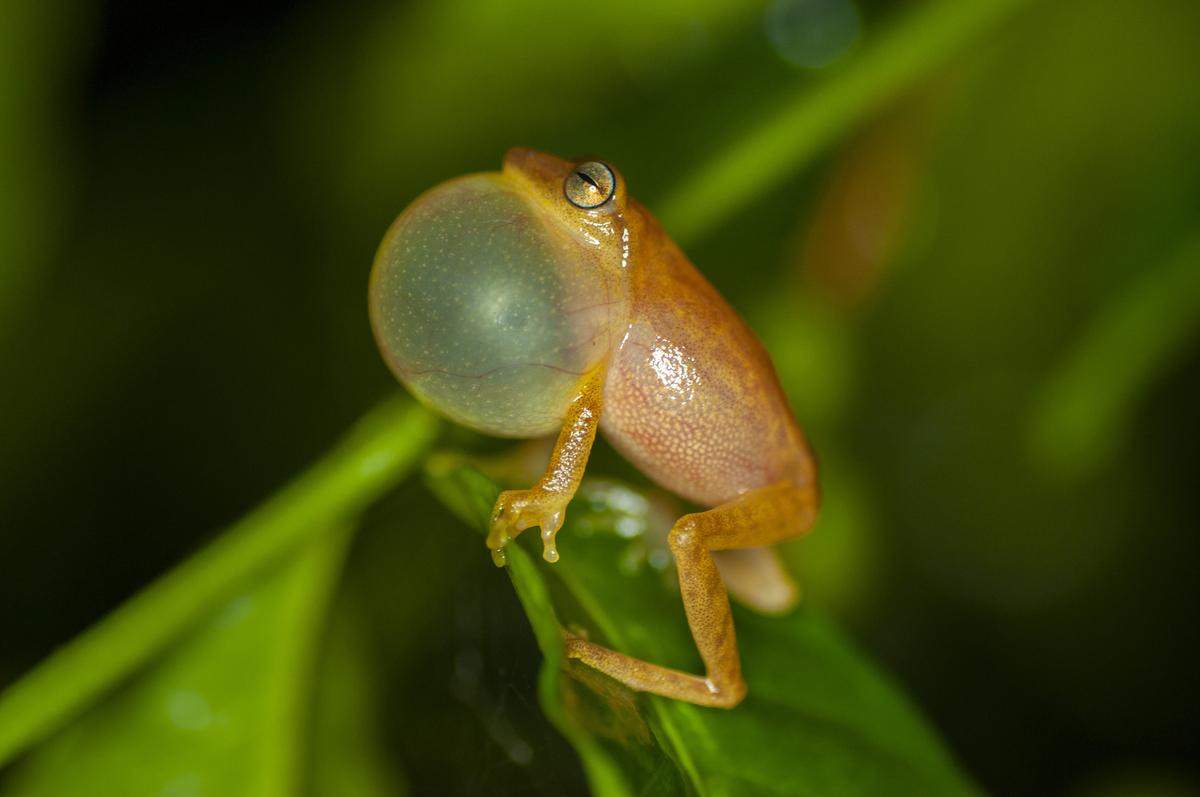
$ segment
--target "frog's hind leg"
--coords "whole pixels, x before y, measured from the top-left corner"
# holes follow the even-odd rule
[[[677,565],[682,599],[692,635],[705,665],[704,677],[652,664],[570,635],[566,638],[567,655],[601,671],[636,690],[650,692],[701,705],[730,708],[740,703],[745,694],[728,595],[712,553],[769,545],[804,534],[815,520],[818,502],[815,485],[785,482],[746,492],[734,500],[710,510],[683,516],[673,526],[668,541]]]
[[[766,615],[781,615],[794,608],[800,597],[800,589],[793,577],[786,570],[776,549],[769,547],[754,547],[742,549],[714,551],[713,558],[730,596],[735,602]]]

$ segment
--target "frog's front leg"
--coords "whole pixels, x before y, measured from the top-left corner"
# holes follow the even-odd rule
[[[581,380],[578,393],[569,408],[545,474],[531,489],[505,491],[499,496],[492,514],[487,544],[498,567],[506,563],[505,545],[527,528],[538,526],[541,531],[544,559],[550,563],[559,560],[554,538],[563,524],[566,508],[576,491],[584,473],[600,419],[604,367],[597,367]]]

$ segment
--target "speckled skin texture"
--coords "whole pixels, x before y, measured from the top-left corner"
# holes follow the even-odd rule
[[[567,656],[634,688],[713,707],[735,707],[746,694],[723,571],[750,605],[768,612],[787,609],[796,592],[765,546],[802,534],[815,522],[818,505],[815,466],[762,345],[644,208],[628,197],[620,173],[594,161],[583,167],[521,147],[506,154],[503,172],[464,177],[430,190],[401,215],[380,247],[371,281],[371,318],[377,341],[394,373],[423,401],[451,418],[487,433],[521,437],[559,431],[546,474],[532,488],[502,492],[494,509],[487,543],[497,564],[505,564],[505,545],[526,528],[540,527],[545,560],[558,561],[555,537],[583,474],[598,429],[648,476],[673,492],[711,509],[683,516],[667,538],[678,569],[682,603],[706,671],[703,677],[644,662],[564,631]],[[596,207],[578,208],[564,194],[567,178],[576,194],[585,175],[609,176],[612,195]]]
[[[527,438],[553,433],[563,424],[563,410],[575,395],[579,379],[606,359],[613,344],[608,335],[622,328],[626,319],[611,316],[622,309],[602,299],[609,291],[605,272],[594,265],[594,254],[534,204],[513,180],[503,175],[482,174],[456,179],[424,194],[399,217],[382,244],[371,284],[372,323],[381,348],[394,372],[423,402],[462,424],[496,436]]]
[[[811,460],[765,350],[746,325],[692,265],[643,207],[632,202],[626,216],[633,245],[631,260],[632,323],[607,373],[601,429],[613,445],[645,474],[673,492],[704,506],[717,506],[751,489],[784,480],[811,481]]]

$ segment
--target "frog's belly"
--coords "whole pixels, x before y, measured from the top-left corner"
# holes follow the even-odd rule
[[[650,478],[675,493],[701,505],[716,506],[746,491],[787,479],[803,479],[803,443],[772,368],[760,345],[741,330],[714,330],[699,340],[663,335],[648,323],[634,324],[608,370],[600,426],[613,446]]]

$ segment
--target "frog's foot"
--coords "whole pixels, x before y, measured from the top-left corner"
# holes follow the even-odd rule
[[[506,561],[504,547],[524,530],[535,526],[540,528],[543,545],[543,558],[548,562],[556,562],[559,557],[555,544],[555,537],[562,525],[569,497],[536,488],[528,490],[504,491],[499,497],[492,514],[487,544],[497,566],[503,566]]]

